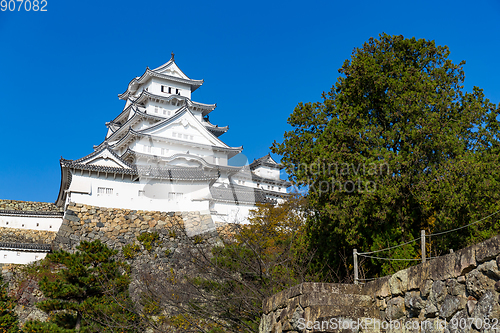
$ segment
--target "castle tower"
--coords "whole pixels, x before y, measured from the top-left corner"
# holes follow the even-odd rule
[[[203,80],[192,80],[176,65],[173,53],[171,59],[160,67],[153,69],[147,68],[143,75],[131,80],[125,92],[118,97],[126,102],[124,108],[118,116],[106,124],[108,130],[104,141],[93,148],[94,152],[77,160],[60,159],[62,180],[56,204],[62,206],[70,202],[74,202],[104,207],[164,211],[194,211],[211,212],[214,220],[221,222],[231,222],[244,219],[255,203],[278,199],[284,196],[289,183],[278,178],[280,166],[269,155],[245,167],[228,166],[228,160],[241,152],[243,147],[230,147],[218,138],[227,131],[228,127],[220,127],[209,122],[208,115],[216,108],[216,104],[205,104],[192,101],[191,94],[203,84]]]

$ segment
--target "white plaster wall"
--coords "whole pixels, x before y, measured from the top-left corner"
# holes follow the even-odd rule
[[[191,89],[189,85],[177,82],[175,82],[158,78],[154,78],[148,82],[144,84],[143,88],[148,88],[148,92],[156,95],[163,96],[167,96],[175,94],[175,89],[180,89],[180,96],[184,96],[190,98],[191,98]],[[163,85],[168,87],[172,87],[172,94],[161,92],[161,86]]]
[[[53,218],[47,217],[23,216],[10,216],[0,215],[0,227],[5,227],[21,229],[41,230],[48,231],[52,231],[57,232],[62,224],[62,217]]]
[[[0,264],[28,264],[35,261],[43,259],[48,254],[45,252],[30,252],[26,251],[6,250],[0,250]]]
[[[280,173],[279,169],[276,169],[265,166],[258,166],[253,172],[257,175],[264,178],[273,179],[280,179]]]
[[[212,214],[212,218],[214,222],[223,223],[235,223],[248,224],[248,218],[250,214],[250,210],[255,209],[255,207],[250,205],[238,205],[231,203],[215,202],[211,210]]]
[[[168,118],[174,115],[176,111],[180,108],[180,106],[170,105],[172,104],[161,103],[149,101],[147,101],[146,104],[146,113],[157,116]],[[154,107],[158,107],[158,112],[156,112],[156,108]]]
[[[91,183],[91,194],[73,192],[68,195],[68,201],[97,206],[101,207],[159,211],[201,211],[208,210],[208,195],[202,196],[199,194],[208,190],[208,184],[194,184],[187,182],[179,182],[171,183],[166,181],[160,182],[146,179],[134,182],[130,180],[130,177],[126,177],[122,180],[120,176],[115,179],[109,174],[107,178],[103,175],[90,177],[77,174],[72,177],[80,179],[77,181],[87,181]],[[98,193],[98,187],[109,188],[113,189],[112,194],[106,194]],[[182,195],[171,198],[169,193],[182,193]],[[191,200],[196,198],[196,202]]]

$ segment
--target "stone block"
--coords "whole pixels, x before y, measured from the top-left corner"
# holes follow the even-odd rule
[[[484,274],[491,278],[496,280],[500,279],[500,272],[497,265],[495,260],[492,260],[485,262],[479,266],[478,267],[477,269]]]
[[[429,299],[432,303],[438,307],[441,305],[445,298],[447,293],[447,290],[446,283],[438,280],[433,282],[431,290],[430,289]]]
[[[429,276],[433,281],[441,280],[445,280],[458,277],[460,274],[457,272],[455,267],[458,256],[457,253],[452,253],[436,258],[429,262]]]
[[[487,290],[479,300],[472,312],[471,318],[476,318],[475,322],[484,322],[485,318],[489,318],[491,322],[491,320],[500,318],[500,306],[498,302],[498,295],[492,290]]]
[[[471,295],[478,299],[482,297],[487,290],[494,290],[495,281],[484,274],[478,270],[474,270],[466,275],[466,284],[467,292]]]
[[[440,308],[439,313],[439,317],[445,319],[449,321],[457,312],[464,309],[468,300],[466,298],[462,296],[457,296],[447,295],[446,296]]]
[[[476,259],[476,250],[475,246],[470,246],[455,252],[455,275],[458,276],[465,275],[477,266]]]
[[[371,281],[367,282],[362,288],[362,293],[368,295],[372,296],[374,298],[384,298],[390,296],[391,294],[389,283],[389,278],[390,280],[391,276],[387,276]]]
[[[406,312],[405,307],[405,302],[403,297],[399,296],[394,298],[393,298],[387,302],[386,317],[389,320],[397,320],[405,316]]]
[[[389,280],[389,284],[390,290],[392,295],[403,295],[408,289],[408,269],[406,269],[397,272],[391,276]]]
[[[77,215],[72,215],[66,214],[65,216],[65,220],[71,221],[74,222],[79,222],[80,220],[81,219],[76,216]]]
[[[430,274],[429,267],[431,262],[422,263],[414,266],[412,266],[407,269],[408,274],[408,281],[407,290],[420,290],[424,282],[429,278]]]
[[[485,241],[475,245],[476,251],[475,255],[477,263],[479,264],[486,261],[494,259],[500,254],[500,235],[498,235]]]

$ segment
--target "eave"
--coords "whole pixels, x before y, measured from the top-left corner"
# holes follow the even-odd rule
[[[147,67],[146,70],[141,77],[132,79],[129,83],[127,89],[124,93],[117,95],[121,99],[127,99],[130,95],[136,91],[141,84],[146,83],[150,79],[154,77],[175,82],[182,83],[191,86],[191,92],[193,92],[203,84],[204,80],[198,80],[186,79],[173,76],[165,74],[163,74],[153,71]]]

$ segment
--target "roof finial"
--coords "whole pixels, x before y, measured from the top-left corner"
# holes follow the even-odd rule
[[[174,52],[171,52],[171,60],[174,61],[174,56],[175,56]]]

